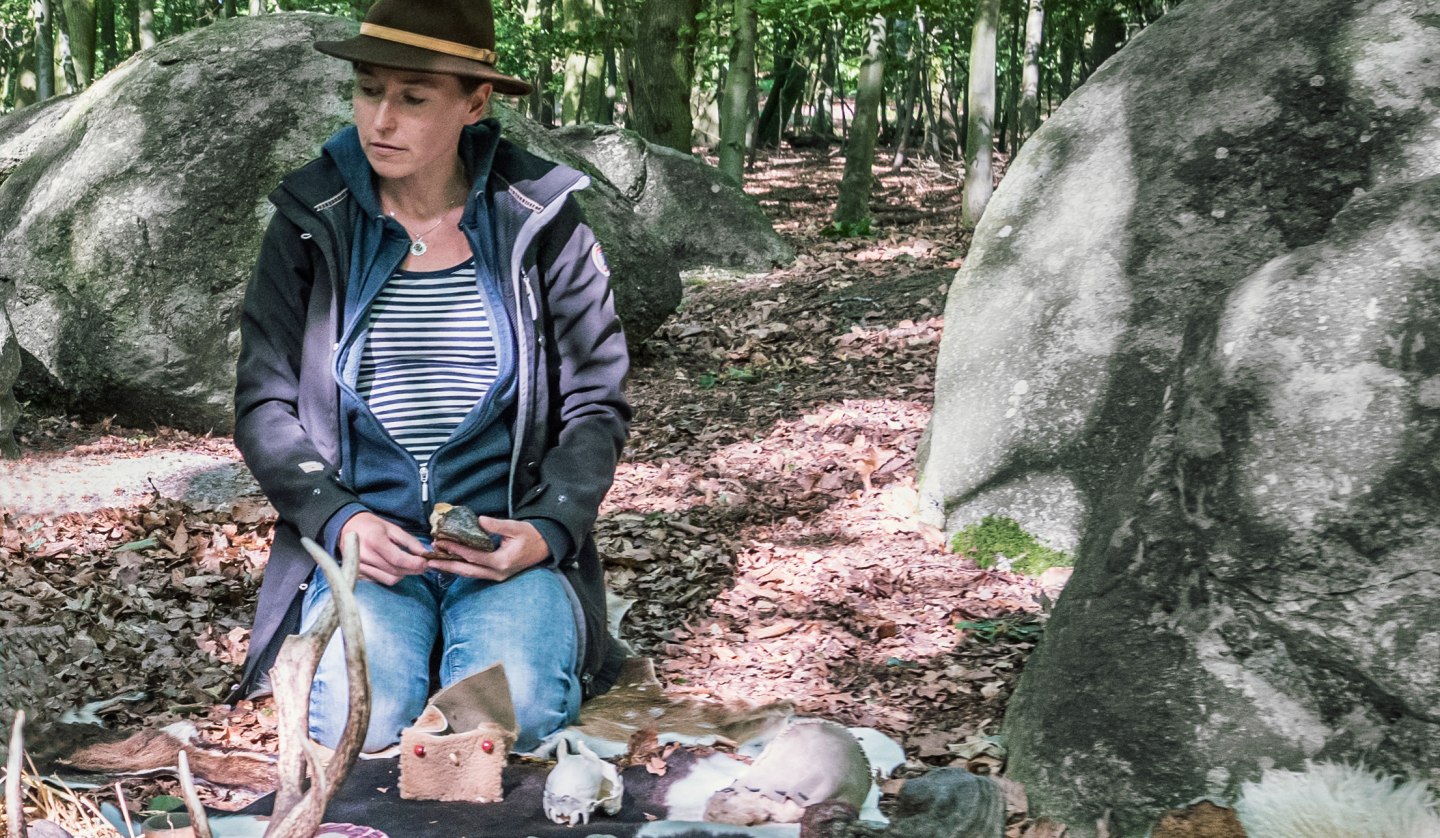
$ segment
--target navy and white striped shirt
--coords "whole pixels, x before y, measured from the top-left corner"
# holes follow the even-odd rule
[[[389,433],[423,465],[495,383],[499,373],[499,360],[488,307],[477,288],[474,259],[452,269],[427,272],[397,271],[385,284],[370,310],[368,337],[360,364],[357,390]]]

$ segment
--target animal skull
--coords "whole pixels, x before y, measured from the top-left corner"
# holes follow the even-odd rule
[[[761,753],[754,763],[730,785],[714,793],[707,803],[704,820],[739,825],[798,822],[807,807],[829,800],[842,800],[859,808],[863,805],[872,785],[871,769],[864,751],[854,735],[840,725],[817,719],[799,719],[791,722]]]
[[[577,752],[569,752],[568,741],[562,738],[559,742],[557,764],[547,778],[543,794],[543,803],[546,816],[554,823],[567,825],[588,824],[589,818],[597,807],[607,815],[615,815],[620,811],[623,795],[623,782],[616,766],[602,760],[582,742],[576,742]]]

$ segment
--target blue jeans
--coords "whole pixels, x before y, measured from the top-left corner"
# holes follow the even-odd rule
[[[498,662],[503,663],[510,688],[518,727],[515,752],[533,751],[545,737],[575,720],[581,702],[576,618],[568,585],[556,569],[533,567],[501,583],[470,579],[436,571],[404,578],[392,587],[361,579],[355,593],[361,610],[373,708],[363,751],[380,751],[398,741],[400,732],[422,712],[429,696],[431,655],[437,638],[443,643],[439,677],[442,688]],[[338,629],[323,655],[312,688],[310,704],[310,736],[330,749],[338,743],[348,710],[348,687],[341,637]],[[328,584],[317,567],[302,604],[301,631],[312,626],[320,606],[331,598]]]

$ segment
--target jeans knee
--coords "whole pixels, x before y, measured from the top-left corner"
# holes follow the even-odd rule
[[[425,696],[423,690],[415,695],[412,690],[404,694],[375,690],[372,684],[369,719],[362,750],[367,753],[380,751],[399,741],[401,731],[412,723],[424,708]],[[349,695],[343,684],[337,689],[317,681],[311,695],[310,706],[310,737],[318,743],[333,750],[338,744],[349,716]]]
[[[539,672],[518,666],[513,675],[507,670],[518,730],[515,751],[523,753],[534,750],[542,740],[573,722],[578,715],[580,700],[579,683],[572,673],[565,671]]]

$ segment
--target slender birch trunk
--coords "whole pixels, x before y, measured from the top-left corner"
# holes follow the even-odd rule
[[[961,223],[970,228],[978,224],[993,191],[993,145],[996,102],[996,42],[1001,0],[978,0],[972,36],[966,121],[966,161]]]
[[[868,231],[869,210],[878,127],[877,114],[883,93],[884,69],[884,53],[887,25],[885,15],[877,14],[870,20],[867,48],[860,68],[854,124],[847,147],[846,165],[840,186],[839,197],[833,219],[836,228],[846,233],[846,228],[856,232]]]
[[[718,151],[718,168],[736,183],[742,183],[744,178],[744,163],[748,145],[746,137],[755,95],[755,56],[758,24],[754,0],[735,0],[731,50],[721,109],[721,138]]]

